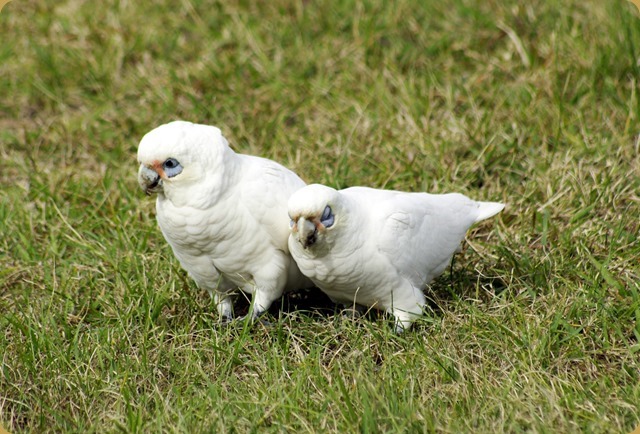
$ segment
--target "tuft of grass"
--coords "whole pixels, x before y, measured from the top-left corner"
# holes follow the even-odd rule
[[[30,2],[15,0],[0,15],[0,222],[0,424],[12,432],[629,432],[640,423],[640,219],[639,69],[640,23],[638,12],[628,1],[436,1],[246,2],[180,1]],[[507,202],[503,214],[470,230],[467,246],[448,271],[427,290],[429,310],[411,332],[396,337],[383,314],[347,319],[316,292],[288,295],[270,311],[271,327],[220,326],[210,300],[180,269],[155,224],[154,205],[137,189],[135,153],[139,139],[152,127],[177,118],[220,126],[236,150],[275,159],[296,171],[307,181],[342,187],[357,185],[431,192],[460,191],[474,198]]]

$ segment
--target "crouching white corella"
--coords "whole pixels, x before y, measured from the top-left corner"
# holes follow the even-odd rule
[[[358,304],[389,312],[395,316],[397,333],[407,329],[422,312],[426,300],[423,291],[428,283],[443,272],[460,246],[468,229],[475,223],[493,216],[505,208],[503,203],[474,201],[461,194],[444,194],[410,193],[359,187],[354,187],[338,191],[326,186],[313,184],[296,191],[288,201],[290,224],[289,248],[301,271],[334,301],[346,304]]]

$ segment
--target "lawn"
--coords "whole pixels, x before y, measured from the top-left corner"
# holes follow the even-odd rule
[[[640,424],[640,12],[627,0],[555,0],[295,1],[39,1],[13,0],[0,13],[0,407],[0,425],[12,432],[458,432],[628,433]],[[317,292],[286,295],[267,315],[272,326],[220,325],[210,298],[183,273],[157,227],[154,204],[137,186],[136,148],[144,132],[176,118],[220,126],[236,151],[275,159],[305,179],[339,188],[356,185],[411,191],[461,192],[477,200],[504,201],[508,206],[500,215],[471,229],[464,250],[426,292],[430,307],[412,330],[397,337],[387,316],[345,317]]]

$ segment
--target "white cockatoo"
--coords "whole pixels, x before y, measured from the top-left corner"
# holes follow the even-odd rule
[[[289,199],[288,206],[290,225],[289,248],[301,271],[335,302],[362,305],[391,313],[395,317],[397,333],[407,329],[421,313],[426,300],[423,291],[428,283],[444,271],[454,255],[458,251],[468,229],[475,223],[495,215],[504,208],[504,204],[474,201],[461,194],[442,194],[413,193],[358,187],[337,190],[323,185],[313,184],[296,191]]]
[[[147,194],[157,193],[156,209],[159,227],[181,265],[200,287],[212,292],[220,316],[225,320],[233,317],[232,294],[237,287],[253,296],[252,319],[256,318],[287,290],[309,287],[313,285],[300,271],[288,250],[287,202],[292,193],[305,185],[297,175],[276,162],[262,158],[234,153],[218,127],[175,121],[156,128],[143,136],[138,149],[138,180],[141,187]]]

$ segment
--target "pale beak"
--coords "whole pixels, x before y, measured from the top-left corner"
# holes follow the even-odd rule
[[[301,217],[297,223],[297,227],[298,231],[297,236],[298,240],[302,245],[306,249],[315,243],[317,239],[317,230],[316,226],[313,222]]]
[[[139,169],[138,178],[138,182],[143,191],[148,195],[162,189],[162,180],[159,174],[154,170],[142,164]]]

